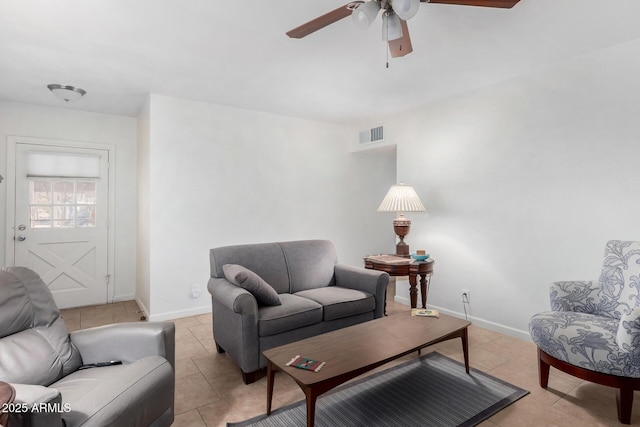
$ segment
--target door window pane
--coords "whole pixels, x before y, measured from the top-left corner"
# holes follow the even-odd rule
[[[33,205],[49,205],[51,202],[51,183],[46,181],[30,181],[30,203]]]
[[[57,228],[66,227],[74,227],[74,216],[75,210],[73,206],[54,206],[54,210],[53,227]]]
[[[96,204],[96,182],[90,182],[82,181],[76,183],[76,198],[77,204]]]
[[[95,227],[95,206],[77,206],[76,217],[76,227]]]
[[[47,228],[51,227],[51,207],[47,206],[31,206],[30,211],[30,216],[31,228]]]
[[[75,200],[74,195],[75,191],[75,187],[74,182],[70,181],[59,181],[54,183],[54,189],[53,193],[54,197],[54,204],[73,204]]]

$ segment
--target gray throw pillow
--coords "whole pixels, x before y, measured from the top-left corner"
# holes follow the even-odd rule
[[[267,305],[281,305],[280,299],[276,291],[270,285],[254,272],[240,265],[234,264],[225,264],[222,268],[225,276],[228,281],[235,285],[243,288],[250,292],[260,303]]]

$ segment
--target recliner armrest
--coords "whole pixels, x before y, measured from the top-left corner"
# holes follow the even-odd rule
[[[84,364],[96,363],[110,361],[121,361],[126,364],[150,355],[157,355],[165,357],[175,370],[175,326],[173,322],[128,322],[97,327],[71,332],[70,337],[72,344],[76,346],[80,353]]]
[[[342,287],[364,291],[373,294],[376,299],[376,303],[375,318],[383,317],[384,311],[384,306],[386,295],[386,289],[389,281],[389,277],[388,273],[375,270],[371,270],[338,263],[335,267],[335,284]]]
[[[11,383],[16,393],[15,399],[10,409],[16,409],[9,413],[9,425],[37,427],[41,427],[62,426],[62,421],[61,412],[73,409],[63,406],[60,393],[57,389],[38,385]]]
[[[588,313],[593,313],[596,309],[599,298],[598,294],[600,289],[599,285],[594,281],[559,281],[552,284],[549,291],[551,307],[552,311],[568,311]]]

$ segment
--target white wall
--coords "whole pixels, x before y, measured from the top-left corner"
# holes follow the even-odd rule
[[[605,242],[610,239],[639,240],[640,184],[640,40],[599,52],[499,84],[439,102],[421,109],[397,116],[388,121],[398,144],[398,178],[415,185],[429,213],[410,215],[413,223],[409,241],[412,248],[425,247],[436,260],[429,303],[448,311],[462,313],[461,288],[471,290],[470,313],[473,321],[527,338],[529,317],[536,312],[549,309],[548,286],[552,281],[598,279]]]
[[[223,245],[316,238],[332,240],[336,245],[340,261],[362,266],[362,255],[389,250],[389,235],[379,231],[389,227],[390,219],[375,210],[388,188],[395,180],[395,148],[389,147],[358,153],[350,153],[350,143],[356,132],[346,127],[160,96],[153,94],[150,98],[149,165],[149,192],[139,195],[149,207],[149,224],[150,302],[148,308],[151,319],[166,319],[210,311],[210,298],[205,286],[209,277],[209,248]],[[201,295],[197,300],[189,297],[192,284],[200,285]]]
[[[0,101],[0,174],[6,177],[7,165],[7,136],[13,136],[37,138],[66,141],[78,141],[90,143],[111,144],[116,147],[116,160],[112,166],[116,173],[115,206],[115,268],[114,287],[116,300],[132,299],[135,291],[135,263],[136,173],[136,120],[128,117],[76,111],[68,109],[54,108],[4,101]],[[2,204],[0,208],[0,265],[5,266],[5,240],[14,236],[6,236],[6,181],[0,184],[0,200]]]
[[[137,192],[138,196],[137,205],[137,239],[136,262],[136,300],[143,311],[148,314],[151,301],[150,276],[150,223],[149,218],[151,217],[149,192],[150,188],[150,120],[150,102],[148,98],[138,116],[137,174]]]

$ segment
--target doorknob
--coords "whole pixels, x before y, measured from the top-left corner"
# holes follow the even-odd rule
[[[24,241],[26,240],[26,236],[24,235],[18,235],[16,239],[19,241]]]

